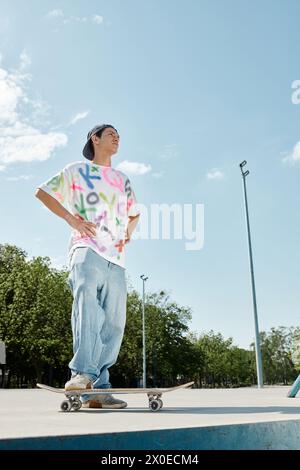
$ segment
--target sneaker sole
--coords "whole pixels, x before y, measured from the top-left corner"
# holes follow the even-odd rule
[[[121,404],[110,405],[102,404],[101,402],[94,400],[89,400],[89,402],[85,403],[82,404],[82,407],[85,408],[91,408],[96,409],[94,408],[113,409],[119,409],[127,407],[127,403]]]
[[[82,390],[91,390],[92,386],[90,382],[86,387],[72,386],[72,385],[65,387],[65,391],[70,391],[77,390],[81,391]]]

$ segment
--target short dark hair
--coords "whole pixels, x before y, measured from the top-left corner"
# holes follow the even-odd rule
[[[101,138],[102,134],[103,133],[105,129],[109,128],[113,128],[117,133],[119,135],[117,130],[111,125],[107,125],[107,126],[101,129],[97,132],[93,135],[95,135],[99,138]],[[91,152],[94,158],[94,146],[91,138],[89,141],[89,145]]]

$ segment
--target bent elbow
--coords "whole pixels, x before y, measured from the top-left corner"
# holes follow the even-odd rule
[[[38,187],[35,191],[34,196],[38,198],[39,197],[41,193],[41,189],[39,188]]]

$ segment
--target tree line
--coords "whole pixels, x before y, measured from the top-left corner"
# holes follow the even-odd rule
[[[13,245],[0,245],[0,340],[5,342],[7,355],[6,378],[5,387],[35,387],[36,381],[62,387],[70,375],[68,364],[72,356],[72,334],[70,320],[73,300],[71,291],[67,283],[68,271],[63,269],[58,270],[52,267],[49,257],[35,257],[29,261],[25,251]],[[235,346],[232,338],[225,339],[221,334],[212,331],[199,333],[190,331],[189,326],[192,316],[191,308],[179,306],[166,291],[148,293],[145,298],[147,378],[147,385],[163,387],[194,380],[196,387],[238,387],[256,385],[256,372],[254,344],[249,345],[249,350]],[[282,326],[260,334],[265,384],[289,384],[294,381],[300,371],[300,328]],[[140,385],[142,374],[142,299],[138,292],[129,285],[127,301],[127,318],[123,341],[117,363],[110,368],[110,379],[114,387],[135,387]]]

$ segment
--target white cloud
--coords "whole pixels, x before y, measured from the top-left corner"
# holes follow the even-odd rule
[[[98,24],[104,23],[103,22],[103,16],[98,15],[94,15],[92,19],[92,21]]]
[[[17,176],[7,177],[5,179],[9,181],[10,181],[27,180],[33,178],[33,175],[21,175]]]
[[[125,160],[118,164],[116,168],[124,173],[140,175],[145,174],[151,171],[151,165],[147,165],[143,163],[136,162],[132,162]]]
[[[169,160],[177,157],[178,153],[177,148],[177,144],[167,144],[169,145],[165,145],[163,150],[160,154],[159,152],[159,158],[163,160]]]
[[[46,17],[49,18],[54,18],[59,17],[64,15],[62,10],[60,9],[55,9],[51,11],[46,14]]]
[[[16,162],[42,161],[48,159],[57,147],[65,146],[67,142],[67,137],[64,133],[48,132],[44,133],[40,131],[38,127],[34,121],[41,106],[38,100],[33,100],[28,97],[25,91],[25,81],[31,80],[31,74],[22,74],[21,69],[30,64],[30,58],[24,51],[20,56],[21,62],[19,70],[15,70],[14,73],[8,71],[0,67],[0,165],[5,167]]]
[[[283,162],[294,164],[300,160],[300,141],[298,141],[295,145],[291,154],[289,154],[283,158],[282,159]]]
[[[16,108],[19,100],[25,96],[22,90],[17,84],[16,82],[4,69],[0,68],[0,125],[5,122],[9,124],[14,122],[17,118]]]
[[[77,23],[84,23],[91,22],[97,24],[102,24],[104,21],[104,17],[100,15],[96,14],[95,14],[89,18],[85,16],[82,17],[78,16],[65,16],[63,11],[60,9],[57,9],[50,11],[44,16],[48,19],[60,19],[62,20],[62,24]],[[54,32],[58,32],[58,29],[55,29]]]
[[[88,115],[90,111],[83,111],[85,112],[77,113],[70,121],[69,126],[72,125],[73,125],[78,122],[78,121],[83,119],[88,116]]]
[[[37,130],[28,126],[25,130],[25,132],[21,132],[16,137],[15,134],[14,129],[12,129],[12,135],[1,137],[1,130],[0,133],[0,161],[5,164],[11,164],[17,162],[44,161],[50,158],[53,151],[58,147],[64,147],[67,143],[67,136],[63,134],[55,133],[42,134]]]
[[[24,51],[20,54],[20,70],[22,70],[31,65],[31,59],[29,55]]]
[[[44,126],[48,126],[52,123],[48,119],[50,112],[52,108],[48,103],[39,96],[34,100],[27,98],[26,101],[27,105],[31,107],[30,117],[23,117],[24,122],[30,123],[30,125],[35,126],[40,126],[41,124]]]
[[[224,179],[224,175],[219,169],[215,168],[213,168],[206,174],[206,178],[209,180],[220,180]]]
[[[69,17],[64,19],[63,22],[65,24],[75,22],[87,22],[87,18],[85,17],[81,17],[71,16]]]

